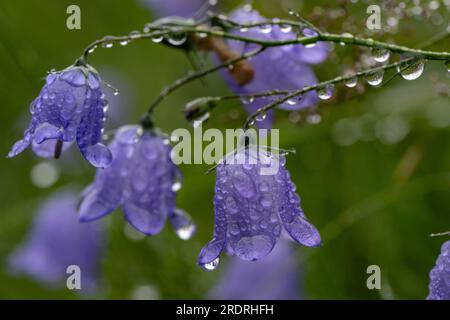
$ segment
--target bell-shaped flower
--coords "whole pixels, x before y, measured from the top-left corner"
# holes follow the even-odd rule
[[[428,300],[450,300],[450,241],[447,241],[442,245],[441,252],[436,262],[435,267],[431,271],[429,275],[430,276],[429,291]]]
[[[216,169],[217,174],[214,199],[215,221],[213,239],[202,249],[197,262],[206,269],[213,269],[217,266],[221,252],[225,250],[229,254],[248,261],[259,260],[270,253],[284,230],[296,241],[306,246],[312,247],[321,245],[321,239],[318,231],[307,219],[300,206],[300,199],[296,193],[296,188],[290,178],[289,172],[285,168],[285,154],[279,154],[254,147],[244,147],[230,155],[226,156]]]
[[[328,54],[329,48],[327,44],[322,41],[313,46],[293,45],[268,48],[263,52],[251,58],[249,62],[254,69],[254,75],[250,83],[240,84],[226,71],[222,73],[231,90],[237,94],[248,97],[254,94],[272,91],[276,89],[281,90],[298,90],[306,86],[316,84],[317,80],[310,65],[319,63],[325,60]],[[277,26],[264,25],[260,27],[233,29],[234,34],[244,37],[270,41],[277,41],[290,40],[298,38],[296,31],[288,26]],[[315,92],[308,92],[298,99],[290,100],[280,105],[280,109],[291,110],[297,110],[309,107],[314,107],[318,102],[318,98]],[[230,14],[230,19],[238,23],[248,24],[268,21],[255,10],[248,10],[240,8]],[[242,101],[248,113],[252,113],[271,102],[265,98],[246,98]],[[240,53],[247,53],[256,49],[259,45],[249,44],[235,40],[231,40],[227,43],[233,51]],[[273,118],[272,110],[257,124],[261,128],[270,128]]]
[[[70,266],[79,266],[81,274],[80,284],[82,292],[92,292],[98,288],[100,275],[100,266],[105,247],[105,237],[103,226],[98,223],[82,224],[78,221],[77,210],[78,197],[76,192],[63,191],[57,193],[46,201],[42,205],[34,219],[34,223],[26,241],[9,256],[8,261],[11,272],[17,274],[26,274],[40,282],[55,287],[65,287],[68,275],[66,270]]]
[[[160,233],[168,217],[181,239],[189,239],[196,229],[187,214],[175,207],[176,191],[181,187],[180,180],[180,172],[171,159],[171,148],[168,141],[155,132],[144,131],[138,126],[125,126],[119,129],[109,147],[113,155],[113,160],[110,166],[104,169],[99,169],[93,183],[85,190],[79,211],[81,221],[86,222],[98,219],[121,207],[129,224],[142,233],[150,235]]]
[[[16,143],[8,154],[10,158],[19,154],[31,144],[34,151],[38,156],[47,157],[52,154],[57,158],[72,142],[76,140],[79,148],[84,157],[95,167],[107,167],[112,159],[111,152],[101,143],[103,126],[107,105],[102,89],[102,81],[96,71],[91,66],[72,66],[62,71],[49,74],[46,79],[46,83],[37,98],[31,103],[30,110],[32,117],[28,128],[24,134],[24,138]]]

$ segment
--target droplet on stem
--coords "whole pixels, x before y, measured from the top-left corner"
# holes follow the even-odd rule
[[[397,68],[397,70],[405,80],[414,80],[420,77],[423,73],[425,64],[425,60],[419,57],[406,61],[402,62]]]
[[[187,36],[185,33],[181,32],[175,32],[171,34],[170,33],[168,40],[169,43],[175,46],[179,46],[183,44],[187,41]]]
[[[349,79],[344,82],[346,83],[344,83],[346,87],[351,88],[357,87],[356,86],[358,82],[358,77],[356,76],[354,76]]]
[[[328,84],[316,90],[318,97],[322,100],[327,100],[331,98],[333,94],[334,90],[334,86],[332,84]]]
[[[243,95],[243,97],[242,95],[240,99],[242,103],[242,104],[247,105],[253,103],[254,99],[254,97],[253,96],[249,96]]]
[[[269,34],[272,30],[272,26],[269,24],[264,24],[260,26],[260,32],[264,34]]]
[[[133,32],[132,30],[129,34],[129,38],[133,40],[138,39],[141,37],[141,33],[139,31],[135,30]]]
[[[113,37],[109,36],[105,36],[102,40],[103,41],[102,43],[102,47],[107,48],[112,48],[113,46]]]
[[[163,35],[159,34],[156,34],[152,36],[151,39],[154,43],[160,43],[162,42],[164,38]]]
[[[390,51],[384,48],[378,47],[377,47],[372,50],[373,59],[378,62],[382,63],[388,61],[388,60],[390,56]]]
[[[372,86],[376,86],[380,85],[383,80],[384,72],[383,70],[380,70],[369,73],[366,77],[366,80],[368,84]]]
[[[267,117],[267,115],[264,111],[263,113],[257,115],[255,119],[256,121],[260,122],[264,121]]]
[[[280,31],[284,33],[288,33],[292,31],[292,26],[288,24],[284,24],[280,25]]]

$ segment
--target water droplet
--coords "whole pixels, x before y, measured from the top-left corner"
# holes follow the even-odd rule
[[[175,32],[169,35],[168,41],[169,43],[175,46],[179,46],[183,44],[187,41],[187,36],[185,33],[181,32]]]
[[[353,77],[345,81],[345,86],[350,87],[348,88],[352,88],[356,86],[358,82],[358,77],[356,76]]]
[[[164,38],[163,35],[157,34],[156,34],[152,36],[151,39],[154,43],[160,43],[162,42]]]
[[[114,89],[113,94],[114,96],[118,96],[119,94],[119,90],[118,89]]]
[[[372,55],[374,60],[378,62],[387,62],[390,56],[390,51],[386,49],[379,47],[372,49]]]
[[[264,192],[265,192],[269,190],[269,187],[267,183],[263,182],[262,182],[259,187],[259,191]]]
[[[205,270],[210,271],[214,270],[218,267],[220,262],[220,258],[218,256],[216,259],[209,263],[201,265],[201,267]]]
[[[297,104],[297,100],[294,98],[290,98],[292,99],[288,99],[286,102],[288,105],[293,106]]]
[[[327,100],[331,98],[333,94],[334,88],[335,87],[331,84],[329,84],[325,86],[317,89],[316,91],[318,96],[321,100]]]
[[[205,32],[198,32],[197,35],[199,38],[203,39],[208,37],[208,34]]]
[[[175,192],[179,191],[182,187],[182,183],[179,181],[177,181],[173,183],[171,187],[171,189],[174,193]]]
[[[448,72],[450,72],[450,60],[449,60],[445,62],[445,66],[446,66]]]
[[[260,26],[260,32],[264,34],[268,34],[271,33],[272,29],[272,26],[269,24],[264,24]]]
[[[267,208],[271,206],[272,205],[272,201],[270,197],[266,196],[263,196],[260,201],[261,206],[265,208]]]
[[[88,50],[88,53],[93,53],[97,47],[96,45],[92,47]]]
[[[113,37],[109,36],[105,36],[102,40],[103,41],[102,43],[102,47],[105,48],[112,48],[113,46]]]
[[[122,40],[121,42],[120,40],[120,45],[125,46],[128,44],[128,40]]]
[[[176,233],[179,238],[183,240],[189,240],[194,234],[196,230],[196,229],[195,225],[191,223],[185,226],[181,227],[176,230]]]
[[[266,256],[271,251],[273,247],[273,243],[271,238],[267,235],[254,235],[256,236],[243,237],[237,242],[234,248],[237,256],[242,259],[248,261],[255,261],[260,259]]]
[[[138,39],[141,37],[141,33],[139,31],[135,30],[133,32],[132,30],[129,34],[129,38],[133,40]]]
[[[262,114],[257,115],[255,119],[256,121],[260,122],[264,121],[267,117],[267,114],[266,113],[262,113]]]
[[[288,14],[291,15],[295,15],[296,13],[294,10],[290,9],[288,9]]]
[[[405,80],[414,80],[420,77],[423,73],[425,64],[425,60],[420,58],[414,58],[413,60],[405,61],[401,63],[400,64],[397,68],[397,70]]]
[[[280,31],[284,33],[288,33],[292,31],[292,25],[287,24],[284,24],[280,25]]]
[[[240,32],[245,33],[249,31],[249,28],[247,27],[241,27],[240,30]]]
[[[242,172],[238,171],[236,171],[233,176],[233,180],[232,182],[234,187],[238,192],[241,196],[248,199],[253,197],[256,193],[255,187],[253,182],[250,177]]]
[[[370,73],[366,76],[366,80],[369,85],[373,86],[377,86],[381,84],[383,80],[384,72],[383,70],[378,70],[380,71],[375,71]]]
[[[249,96],[243,95],[243,97],[242,95],[240,99],[242,103],[242,104],[247,105],[253,103],[254,99],[254,97],[253,96]]]
[[[342,39],[340,43],[341,46],[345,46],[348,43],[352,43],[354,39],[354,35],[353,35],[349,33],[344,33],[342,34],[341,35],[341,39]]]
[[[201,116],[202,117],[197,118],[193,121],[192,122],[192,127],[195,128],[199,128],[203,123],[209,119],[211,113],[207,112],[206,113]]]

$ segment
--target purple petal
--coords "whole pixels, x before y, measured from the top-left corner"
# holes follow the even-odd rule
[[[437,260],[434,268],[430,271],[429,295],[427,296],[427,300],[450,300],[450,240],[443,244],[441,248],[441,252]]]
[[[166,218],[175,210],[175,194],[172,189],[175,179],[173,164],[170,157],[170,148],[166,145],[161,137],[151,133],[144,133],[137,144],[133,155],[129,162],[129,171],[127,175],[127,183],[125,189],[125,195],[123,207],[125,217],[130,224],[138,230],[146,234],[152,235],[160,232],[164,226]]]
[[[113,159],[111,165],[105,169],[98,169],[96,177],[93,184],[86,189],[83,194],[83,200],[79,208],[80,221],[86,222],[98,219],[108,214],[116,209],[121,204],[123,196],[123,191],[125,183],[125,178],[128,172],[128,159],[134,148],[133,140],[129,136],[136,136],[137,127],[130,126],[119,129],[114,140],[110,145],[110,149],[113,155]]]
[[[43,142],[39,144],[33,141],[32,145],[32,149],[35,154],[40,157],[45,158],[53,158],[55,154],[56,145],[58,140],[56,139],[51,139]],[[67,150],[73,144],[70,142],[63,142],[62,150],[63,152]]]
[[[225,240],[219,239],[213,239],[204,247],[202,249],[199,255],[198,260],[199,265],[205,265],[210,263],[217,259],[221,253],[223,249],[225,244]]]

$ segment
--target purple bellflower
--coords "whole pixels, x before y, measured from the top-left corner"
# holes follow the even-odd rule
[[[195,232],[195,227],[186,213],[175,207],[176,192],[181,186],[180,182],[181,174],[170,158],[171,148],[164,138],[153,132],[144,131],[138,126],[124,126],[119,129],[109,147],[113,154],[112,164],[107,169],[99,169],[93,183],[85,190],[79,212],[81,222],[86,222],[98,219],[121,207],[129,224],[142,233],[152,235],[159,233],[164,226],[166,219],[169,218],[178,236],[183,239],[188,239]]]
[[[436,262],[435,267],[431,270],[430,275],[429,294],[426,300],[450,300],[450,241],[447,241],[442,245],[441,252]]]
[[[76,207],[78,200],[77,194],[69,191],[64,191],[55,194],[42,205],[34,219],[34,223],[25,243],[15,250],[8,258],[9,266],[12,272],[18,274],[26,274],[44,284],[57,287],[65,286],[68,275],[66,271],[69,265],[78,265],[81,271],[81,292],[92,292],[97,289],[100,275],[100,265],[104,250],[104,237],[103,226],[98,223],[86,224],[79,223]]]
[[[291,241],[281,239],[275,247],[272,253],[265,259],[257,263],[245,261],[233,257],[230,262],[226,266],[221,279],[210,295],[211,299],[231,300],[235,299],[242,300],[297,300],[301,299],[301,285],[300,272],[295,253],[291,245]]]
[[[141,0],[143,4],[148,6],[155,11],[158,16],[175,16],[188,18],[194,16],[202,7],[206,2],[206,0]]]
[[[311,47],[300,45],[296,45],[268,48],[263,52],[251,58],[249,62],[253,66],[255,74],[252,80],[247,84],[241,86],[226,72],[222,73],[227,83],[235,94],[250,95],[275,90],[297,90],[303,87],[317,83],[317,80],[310,65],[319,63],[325,60],[328,54],[328,45],[322,41]],[[297,38],[296,33],[282,26],[274,26],[270,29],[262,27],[251,28],[247,31],[237,30],[232,32],[240,36],[272,41],[283,41]],[[293,110],[316,106],[318,98],[315,92],[308,92],[299,100],[290,100],[280,105],[280,109]],[[249,11],[241,8],[230,14],[231,21],[245,24],[262,22],[268,20],[254,10]],[[246,44],[239,41],[232,40],[227,43],[235,51],[241,54],[255,50],[259,46],[254,44]],[[252,113],[270,102],[263,98],[254,98],[243,102],[248,113]],[[270,128],[273,120],[273,111],[269,111],[265,119],[257,124],[261,128]]]
[[[270,253],[284,230],[296,241],[306,246],[312,247],[321,245],[321,239],[318,231],[307,219],[300,206],[300,199],[296,193],[296,187],[291,180],[289,172],[284,168],[286,157],[282,154],[276,154],[251,147],[242,148],[231,155],[226,156],[216,169],[217,174],[214,199],[215,219],[213,238],[201,251],[198,260],[199,265],[206,269],[213,269],[217,266],[221,252],[225,250],[228,254],[238,256],[241,260],[251,261],[259,260]]]
[[[24,138],[16,143],[8,154],[9,158],[16,156],[31,144],[34,152],[40,157],[49,157],[52,153],[56,158],[63,151],[69,147],[72,142],[76,140],[79,148],[84,157],[95,167],[107,167],[113,158],[108,148],[101,143],[103,125],[105,117],[107,102],[102,91],[102,81],[96,71],[91,66],[72,66],[62,71],[49,74],[46,79],[46,83],[37,98],[31,103],[30,110],[32,118],[28,128],[24,134]]]

